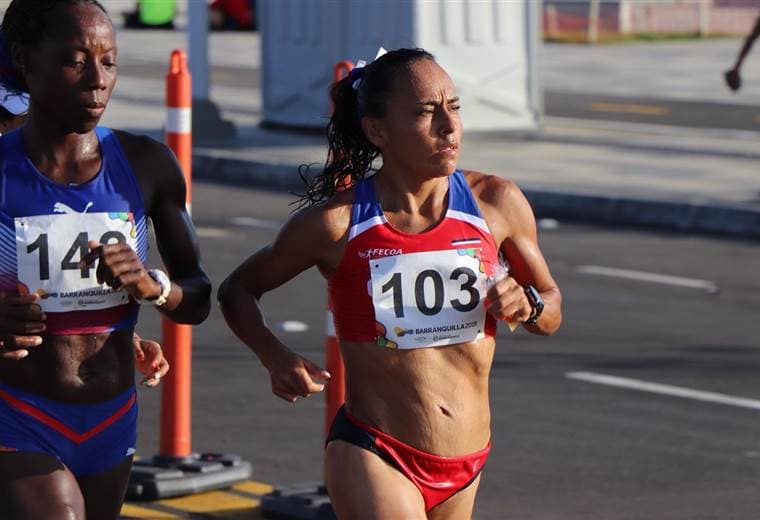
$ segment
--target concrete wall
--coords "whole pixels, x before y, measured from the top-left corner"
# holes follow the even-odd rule
[[[457,85],[463,108],[462,115],[466,129],[474,130],[532,128],[537,125],[541,110],[536,61],[539,26],[535,0],[510,1],[484,0],[476,2],[457,0],[436,1],[422,0],[354,0],[343,2],[331,0],[264,0],[258,4],[262,35],[262,90],[265,123],[319,128],[326,124],[330,110],[327,92],[333,77],[333,65],[343,59],[372,61],[378,48],[422,47],[433,53]]]

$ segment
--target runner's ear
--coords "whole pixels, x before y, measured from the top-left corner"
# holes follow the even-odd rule
[[[373,117],[363,116],[361,121],[361,125],[365,135],[370,142],[377,148],[381,150],[387,146],[387,140],[385,130],[381,120]]]

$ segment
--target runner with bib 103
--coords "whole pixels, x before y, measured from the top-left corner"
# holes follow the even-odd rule
[[[315,265],[327,280],[329,300],[346,372],[346,402],[337,415],[326,440],[325,481],[335,511],[339,519],[470,519],[480,476],[491,446],[488,376],[494,353],[497,320],[505,320],[512,328],[521,323],[529,333],[552,335],[561,324],[561,295],[538,246],[535,220],[528,202],[515,184],[501,177],[457,168],[462,129],[459,113],[460,102],[451,79],[430,54],[421,49],[400,49],[379,55],[371,64],[360,63],[347,77],[331,85],[331,96],[335,109],[328,127],[328,157],[324,168],[314,176],[304,175],[307,184],[301,208],[293,214],[273,242],[244,261],[220,287],[219,296],[227,323],[268,369],[274,394],[291,402],[321,391],[331,375],[311,361],[288,349],[266,325],[258,302],[262,296]],[[373,169],[376,158],[383,166]]]

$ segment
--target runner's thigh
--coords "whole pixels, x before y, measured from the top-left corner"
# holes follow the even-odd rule
[[[110,520],[118,518],[125,497],[132,463],[132,457],[127,457],[123,462],[112,468],[103,472],[78,478],[79,484],[86,505],[87,519]]]
[[[56,458],[48,454],[27,452],[15,452],[11,453],[0,453],[0,502],[3,506],[2,518],[9,520],[31,520],[42,519],[85,520],[85,510],[83,498],[76,480],[69,470]]]
[[[471,519],[480,479],[479,475],[471,484],[429,511],[427,516],[429,520],[451,520],[449,519],[464,520]]]
[[[426,519],[423,500],[419,491],[406,477],[375,454],[367,450],[343,441],[335,440],[328,444],[325,456],[325,481],[333,507],[339,520],[384,520],[389,519],[422,520]]]

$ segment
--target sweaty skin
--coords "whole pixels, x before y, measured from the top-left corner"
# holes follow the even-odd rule
[[[371,342],[341,342],[347,377],[347,401],[352,414],[403,441],[435,454],[452,456],[469,453],[483,448],[490,437],[490,416],[488,398],[488,378],[494,350],[494,338],[487,337],[477,341],[450,346],[408,350],[384,349]],[[327,278],[335,272],[345,249],[353,191],[336,195],[328,204],[311,208],[293,217],[280,232],[274,243],[255,254],[234,273],[221,289],[223,309],[238,335],[254,338],[251,347],[273,375],[273,387],[287,386],[288,390],[276,394],[286,399],[309,394],[313,381],[300,381],[289,386],[277,380],[277,374],[294,364],[304,362],[287,349],[261,322],[251,318],[250,297],[257,298],[313,264]],[[530,327],[535,333],[546,334],[553,332],[559,324],[559,293],[535,242],[535,224],[527,203],[518,188],[509,181],[475,172],[466,172],[466,177],[495,239],[510,261],[512,277],[499,283],[488,295],[494,307],[500,300],[493,297],[501,291],[516,300],[490,310],[495,317],[502,319],[522,310],[522,322],[531,312],[521,289],[514,294],[508,292],[509,287],[532,281],[545,300],[546,308],[537,325]],[[438,217],[409,230],[418,232],[434,225],[444,214],[442,195],[436,208],[430,208]],[[386,211],[386,217],[394,224],[393,215]],[[318,374],[321,369],[316,367],[309,373]]]
[[[120,330],[107,334],[59,336],[45,336],[43,316],[37,304],[31,304],[31,312],[38,330],[34,330],[43,343],[27,349],[30,355],[21,362],[0,357],[0,380],[31,393],[72,402],[99,402],[118,395],[134,384],[135,356],[132,337],[133,329]],[[181,322],[198,323],[205,318],[209,304],[202,301],[210,292],[210,284],[199,266],[197,242],[190,220],[185,210],[185,189],[183,177],[173,157],[165,147],[147,138],[119,132],[118,137],[141,187],[146,211],[151,217],[166,267],[173,280],[172,289],[167,302],[161,309],[167,316]],[[148,276],[133,251],[119,252],[116,246],[106,246],[105,251],[115,251],[112,259],[99,258],[96,262],[112,283],[117,283],[112,269],[129,269],[121,274],[132,277],[135,296],[145,298],[160,295],[160,286]],[[7,337],[11,331],[20,333],[25,323],[8,323],[8,312],[0,316],[0,337],[8,350],[13,349],[14,341]],[[92,177],[101,165],[93,161]],[[16,295],[6,295],[5,301],[15,301]],[[106,268],[106,262],[113,263],[114,268]],[[153,311],[149,304],[143,311]]]
[[[116,82],[116,47],[113,29],[102,11],[91,5],[76,4],[64,13],[60,29],[34,49],[17,52],[17,59],[24,64],[25,80],[34,95],[26,123],[22,130],[27,154],[38,170],[56,183],[81,184],[93,178],[101,167],[101,153],[94,130]],[[29,392],[71,402],[99,402],[118,395],[133,384],[135,366],[132,330],[122,330],[107,334],[58,336],[45,336],[44,316],[34,298],[5,293],[0,298],[0,380]],[[173,281],[171,294],[161,311],[174,320],[191,323],[201,322],[209,311],[210,283],[200,267],[197,242],[191,222],[185,210],[185,186],[183,176],[172,154],[165,146],[145,137],[116,132],[140,187],[146,212],[152,220],[164,263]],[[160,293],[160,286],[149,277],[133,251],[123,251],[109,244],[93,263],[109,285],[121,285],[136,298],[152,297]]]

